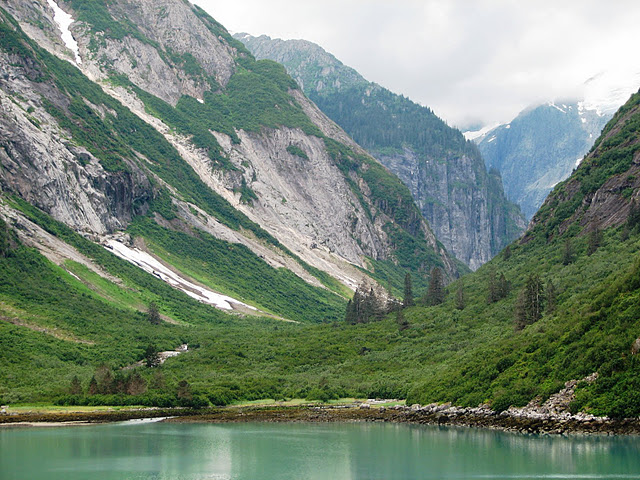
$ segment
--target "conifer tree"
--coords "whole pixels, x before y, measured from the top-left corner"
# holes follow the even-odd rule
[[[348,301],[345,314],[345,322],[349,324],[353,325],[357,323],[357,316],[355,298],[356,293],[354,293],[354,298]]]
[[[546,284],[546,310],[548,314],[552,314],[555,310],[557,303],[557,298],[556,289],[554,284],[550,278]]]
[[[503,260],[509,260],[512,254],[511,250],[510,245],[507,245],[503,251]]]
[[[591,255],[596,252],[599,247],[601,246],[603,239],[601,230],[597,227],[589,233],[587,255]]]
[[[152,324],[157,325],[161,323],[161,319],[160,315],[159,310],[156,303],[152,301],[149,305],[148,309],[147,314],[148,321]]]
[[[456,300],[455,305],[458,310],[464,310],[464,309],[466,305],[465,299],[464,284],[463,278],[458,281],[456,293]]]
[[[92,376],[89,383],[88,390],[88,395],[96,395],[98,392],[98,385],[95,376]]]
[[[517,329],[521,329],[528,325],[532,324],[539,320],[542,316],[544,304],[543,298],[544,288],[539,275],[535,274],[530,274],[523,289],[518,296],[515,307],[515,323]]]
[[[572,242],[570,238],[566,238],[564,245],[562,261],[563,265],[568,265],[574,261],[574,252]]]
[[[487,296],[487,303],[491,304],[499,300],[498,283],[496,277],[496,272],[492,267],[489,271],[487,282],[488,293]]]
[[[404,292],[403,305],[405,308],[415,305],[413,294],[411,273],[407,273],[405,276],[404,285]]]
[[[501,299],[505,298],[509,295],[510,289],[510,284],[503,273],[501,273],[498,279],[498,295],[499,299]]]
[[[403,310],[400,305],[396,310],[396,322],[400,331],[403,331],[409,328],[409,323],[406,319]]]
[[[145,351],[144,358],[146,366],[150,368],[156,367],[160,365],[160,358],[159,353],[157,349],[153,344],[149,344]]]
[[[81,395],[83,392],[80,380],[77,376],[74,376],[71,381],[69,391],[71,395]]]
[[[426,297],[426,304],[432,306],[438,305],[443,303],[445,295],[444,288],[444,280],[442,270],[438,267],[434,267],[432,270]]]

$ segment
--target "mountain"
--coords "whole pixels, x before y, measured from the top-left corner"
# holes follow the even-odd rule
[[[343,64],[319,46],[303,40],[279,40],[264,36],[254,37],[245,33],[235,34],[257,58],[270,59],[281,63],[320,109],[346,131],[356,142],[364,147],[407,185],[425,217],[447,249],[474,270],[495,255],[508,243],[519,235],[525,226],[516,206],[505,199],[499,174],[494,171],[488,173],[477,148],[458,131],[448,126],[429,109],[366,80],[353,69]]]
[[[478,132],[467,132],[465,136],[476,141],[488,168],[498,170],[502,176],[505,192],[508,198],[519,205],[527,219],[531,218],[556,184],[567,178],[580,162],[598,137],[602,129],[611,118],[613,113],[586,102],[566,101],[557,101],[529,108],[522,112],[508,124]]]
[[[482,267],[444,287],[437,269],[427,283],[423,272],[435,264],[455,275],[437,250],[428,250],[427,233],[412,235],[409,225],[428,232],[406,188],[355,145],[330,139],[345,134],[304,99],[284,71],[272,62],[257,62],[205,14],[184,1],[74,2],[60,4],[74,20],[68,23],[79,48],[68,49],[47,2],[9,2],[0,13],[0,187],[0,405],[35,401],[63,405],[132,405],[197,407],[263,399],[401,398],[410,403],[452,402],[465,407],[488,403],[494,410],[539,405],[536,415],[558,410],[566,420],[576,411],[621,418],[639,416],[640,365],[638,331],[640,312],[640,92],[618,111],[574,173],[552,191],[523,236]],[[307,226],[288,230],[289,239],[258,215],[268,197],[259,179],[270,171],[253,165],[286,160],[271,188],[293,192],[307,171],[348,187],[345,196],[332,196],[327,207],[338,219],[345,200],[373,238],[355,236],[358,249],[388,248],[388,258],[363,257],[361,267],[320,246],[303,251],[309,260],[326,259],[321,271],[289,248]],[[367,312],[367,319],[354,325],[345,320],[350,290],[339,280],[351,275],[392,281],[387,293],[369,280],[350,301]],[[218,33],[201,52],[169,55],[165,43],[207,39],[207,24]],[[406,296],[405,307],[390,314],[370,299],[391,294]],[[162,76],[166,102],[139,86]],[[132,75],[102,71],[126,58]],[[205,91],[192,101],[168,88],[175,81],[174,88]],[[277,143],[284,133],[301,143]],[[281,145],[267,155],[257,145]],[[235,177],[238,190],[220,188]],[[290,193],[283,205],[302,202]],[[195,56],[216,51],[205,63]],[[158,62],[157,69],[137,66]],[[307,201],[319,198],[311,189]]]
[[[255,60],[248,51],[200,8],[177,0],[151,4],[137,1],[93,2],[82,0],[26,3],[16,0],[7,3],[3,93],[9,110],[3,117],[6,168],[1,175],[4,191],[16,194],[76,230],[105,242],[108,235],[125,230],[140,216],[152,217],[151,225],[192,234],[200,229],[221,240],[242,245],[274,267],[284,267],[317,288],[337,281],[353,289],[369,271],[381,281],[401,284],[406,269],[425,279],[433,266],[442,266],[450,278],[457,275],[458,266],[432,234],[406,188],[311,104],[278,64]],[[70,26],[65,43],[58,17],[66,13]],[[28,40],[9,16],[13,15],[33,38]]]
[[[489,398],[498,411],[513,406],[523,407],[531,402],[528,408],[544,413],[544,401],[567,385],[575,389],[559,411],[582,411],[615,417],[638,417],[640,405],[637,398],[639,364],[637,343],[640,290],[640,208],[639,154],[640,150],[640,93],[637,93],[615,114],[589,152],[568,179],[556,185],[532,220],[525,235],[500,256],[474,274],[464,278],[467,306],[457,315],[451,302],[439,309],[415,312],[415,318],[427,316],[437,324],[439,332],[470,328],[474,330],[474,342],[483,353],[451,354],[440,365],[441,371],[431,376],[409,394],[408,402],[452,401],[458,404],[474,405]],[[496,296],[481,307],[482,297],[489,298],[501,274],[506,278],[507,292],[504,297]]]

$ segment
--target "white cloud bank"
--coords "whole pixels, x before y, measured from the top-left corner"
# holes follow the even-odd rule
[[[274,0],[267,2],[256,0],[196,0],[196,2],[231,31],[246,31],[254,35],[264,34],[284,39],[301,38],[318,43],[346,64],[355,68],[368,79],[430,107],[451,124],[506,122],[531,103],[562,97],[580,97],[584,81],[604,72],[615,72],[628,78],[613,77],[614,87],[629,83],[640,70],[640,59],[635,52],[640,43],[640,3],[635,0],[618,0],[607,2],[600,0],[540,0],[533,2],[498,0],[400,0],[396,2],[355,0],[324,0],[320,2],[301,2],[297,0]]]

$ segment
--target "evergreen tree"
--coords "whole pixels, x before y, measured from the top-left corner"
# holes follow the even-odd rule
[[[403,305],[405,308],[415,305],[413,294],[411,273],[407,273],[405,276],[404,285],[404,292]]]
[[[620,239],[621,241],[625,241],[629,238],[630,232],[630,228],[628,223],[625,223],[620,235]]]
[[[349,300],[346,308],[345,317],[345,322],[349,324],[353,325],[357,323],[357,315],[355,298],[356,292],[353,299]]]
[[[113,393],[113,378],[112,374],[111,369],[108,365],[101,365],[96,371],[97,389],[99,394],[109,394]]]
[[[523,289],[518,296],[515,307],[515,324],[517,329],[521,329],[528,325],[532,324],[539,320],[542,316],[543,308],[543,301],[544,287],[538,274],[530,274]]]
[[[640,207],[637,203],[635,198],[633,198],[630,204],[630,207],[627,219],[627,224],[630,230],[636,230],[640,225]]]
[[[488,293],[487,300],[489,304],[496,302],[508,296],[510,289],[510,285],[503,273],[497,276],[495,270],[490,270],[488,280]]]
[[[352,299],[348,302],[345,313],[345,322],[350,324],[363,323],[367,323],[375,319],[379,319],[385,314],[389,312],[389,306],[393,306],[395,302],[385,302],[386,296],[377,294],[375,288],[364,284],[357,288]]]
[[[456,295],[456,300],[455,305],[458,310],[464,310],[465,306],[466,306],[464,288],[464,283],[462,278],[458,282],[457,286]]]
[[[403,331],[409,328],[409,323],[405,318],[403,310],[399,304],[396,310],[396,322],[400,331]]]
[[[556,289],[554,284],[550,278],[546,285],[546,310],[548,314],[552,314],[555,310],[557,303],[557,298]]]
[[[509,260],[512,254],[511,250],[510,245],[507,245],[503,251],[503,260]]]
[[[144,355],[145,365],[149,368],[160,366],[161,360],[157,349],[153,344],[149,344],[146,349]]]
[[[74,376],[71,381],[69,391],[71,395],[81,395],[83,392],[82,386],[80,381],[78,377]]]
[[[501,299],[505,298],[509,295],[510,289],[510,284],[503,273],[501,273],[498,279],[497,286],[498,284],[498,295],[499,299]]]
[[[492,267],[489,271],[487,282],[487,287],[488,291],[487,298],[487,303],[491,304],[499,300],[499,289],[495,271]]]
[[[588,242],[587,255],[591,255],[596,252],[601,245],[603,241],[602,231],[597,227],[590,232]]]
[[[574,261],[574,252],[572,242],[570,238],[566,238],[564,245],[562,261],[563,265],[568,265]]]
[[[149,322],[154,325],[157,325],[161,323],[161,319],[160,315],[159,310],[156,303],[152,301],[149,305],[147,313],[147,317]]]
[[[445,295],[444,288],[444,279],[442,271],[439,267],[434,267],[432,270],[426,297],[426,304],[432,306],[438,305],[443,303]]]
[[[98,385],[95,376],[92,376],[89,383],[88,390],[88,395],[96,395],[98,392]]]

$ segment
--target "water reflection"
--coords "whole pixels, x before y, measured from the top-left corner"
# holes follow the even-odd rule
[[[472,429],[427,427],[386,424],[348,424],[332,425],[294,424],[242,424],[222,425],[202,424],[124,423],[110,425],[70,428],[0,429],[0,478],[8,480],[37,479],[85,479],[198,480],[203,479],[244,480],[333,479],[337,480],[392,479],[552,478],[640,478],[640,437],[535,437]]]

